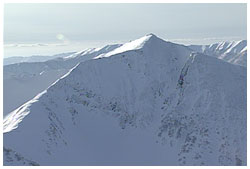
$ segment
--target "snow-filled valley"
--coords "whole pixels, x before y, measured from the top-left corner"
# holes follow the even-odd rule
[[[152,34],[149,34],[141,38],[124,44],[110,45],[100,48],[89,49],[64,57],[41,62],[27,63],[18,63],[4,66],[4,110],[5,116],[3,124],[4,136],[4,165],[247,165],[247,106],[246,41],[228,43],[203,46],[197,45],[186,46],[165,41]]]

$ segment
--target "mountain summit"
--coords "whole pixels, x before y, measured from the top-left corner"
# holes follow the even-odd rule
[[[46,90],[8,115],[4,120],[4,165],[55,165],[246,165],[246,68],[228,63],[213,57],[198,53],[185,46],[164,41],[150,34],[138,39],[124,44],[109,52],[101,54],[97,57],[80,63]],[[17,158],[14,154],[18,154]]]
[[[191,51],[192,50],[187,47],[183,46],[185,45],[174,44],[176,43],[167,42],[153,34],[148,34],[140,38],[129,42],[122,45],[114,50],[110,51],[111,52],[104,53],[94,58],[98,59],[99,58],[112,56],[117,54],[129,51],[135,50],[137,51],[141,49],[142,50],[144,50],[148,52],[153,51],[155,51],[160,50],[158,51],[165,50],[176,50],[173,48],[183,48],[182,51],[185,47],[186,49],[184,50],[187,50]],[[152,56],[154,56],[153,54]],[[171,49],[172,48],[174,49]],[[152,50],[153,49],[155,50]]]

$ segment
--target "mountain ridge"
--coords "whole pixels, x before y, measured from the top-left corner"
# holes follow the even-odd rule
[[[22,154],[26,159],[30,159],[41,165],[153,165],[246,165],[246,68],[228,63],[217,58],[196,53],[184,46],[160,41],[154,42],[149,45],[143,44],[142,48],[126,51],[105,57],[90,60],[80,63],[70,72],[32,100],[13,112],[4,119],[4,146]]]
[[[239,65],[244,66],[246,67],[247,63],[247,40],[241,40],[237,41],[225,41],[208,45],[189,45],[188,47],[193,50],[207,55],[214,56],[218,58],[226,61],[230,63]]]

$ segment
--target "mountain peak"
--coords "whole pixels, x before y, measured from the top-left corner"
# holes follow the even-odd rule
[[[157,37],[155,34],[151,33],[150,33],[145,36],[156,37]]]
[[[227,63],[199,53],[192,52],[188,47],[165,41],[150,33],[136,40],[127,43],[116,48],[116,56],[105,59],[83,61],[77,60],[77,65],[62,76],[43,92],[11,113],[3,119],[4,143],[4,165],[33,164],[46,165],[150,165],[154,164],[159,165],[247,165],[247,148],[247,123],[246,119],[247,111],[247,92],[247,73],[245,68]],[[92,52],[100,52],[101,49],[97,49]],[[109,45],[103,50],[110,49]]]
[[[144,36],[145,40],[145,42],[151,41],[154,40],[158,40],[163,41],[163,39],[159,38],[159,37],[152,33],[150,33]],[[143,38],[143,37],[142,36],[142,38]]]
[[[96,59],[99,58],[106,57],[127,51],[140,49],[144,47],[145,45],[150,43],[154,41],[154,42],[158,40],[163,42],[165,41],[159,38],[155,35],[151,33],[149,34],[148,34],[142,37],[135,40],[133,40],[122,45],[116,49],[108,53],[104,54],[102,54],[96,57]]]

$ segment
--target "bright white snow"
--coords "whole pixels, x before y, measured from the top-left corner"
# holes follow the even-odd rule
[[[246,165],[246,67],[234,65],[206,55],[195,53],[188,47],[164,41],[151,34],[125,45],[119,46],[113,54],[99,55],[97,59],[88,60],[80,63],[61,79],[57,81],[46,90],[4,118],[4,144],[5,150],[4,159],[12,158],[11,162],[5,160],[3,165],[18,165],[22,162],[26,164],[53,165]],[[17,152],[22,158],[13,158],[12,152]]]

